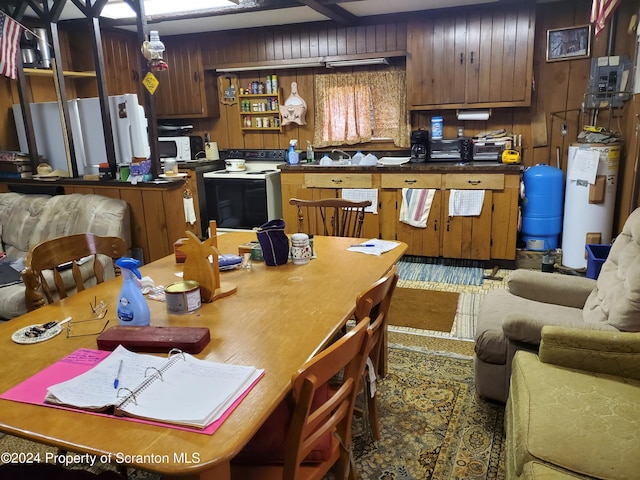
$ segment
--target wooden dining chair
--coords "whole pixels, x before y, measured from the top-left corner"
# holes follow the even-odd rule
[[[291,394],[278,407],[243,450],[232,462],[232,480],[320,480],[332,467],[336,480],[356,479],[357,475],[353,468],[351,453],[351,431],[354,405],[359,389],[367,351],[370,347],[370,333],[367,322],[361,322],[344,336],[309,360],[293,377]],[[330,382],[334,378],[340,378],[339,385]]]
[[[371,388],[369,376],[376,378],[387,376],[387,328],[388,314],[398,279],[397,266],[394,265],[385,275],[357,297],[355,315],[356,324],[367,322],[371,333],[370,350],[366,353],[371,360],[370,371],[363,376],[363,383],[365,394],[365,410],[362,414],[367,416],[372,435],[375,440],[380,439],[379,417],[375,393]]]
[[[289,204],[297,207],[298,211],[299,231],[312,235],[338,236],[345,237],[360,237],[365,216],[365,208],[371,205],[371,201],[357,201],[335,198],[315,200],[304,200],[293,198],[289,200]]]
[[[114,261],[121,257],[126,256],[128,249],[124,240],[118,237],[103,237],[90,233],[82,233],[57,238],[41,242],[30,249],[27,255],[25,264],[26,268],[21,274],[26,288],[25,292],[27,307],[29,311],[39,308],[45,304],[45,300],[39,291],[43,292],[47,303],[52,303],[54,299],[52,288],[54,288],[60,298],[66,298],[69,294],[69,290],[81,291],[86,288],[80,265],[86,259],[93,262],[92,270],[96,283],[102,283],[105,279],[105,269],[97,255],[104,255],[110,258]],[[65,284],[61,271],[71,269],[71,280]],[[53,287],[47,282],[44,271],[52,271],[53,279]],[[114,272],[119,271],[113,264]]]

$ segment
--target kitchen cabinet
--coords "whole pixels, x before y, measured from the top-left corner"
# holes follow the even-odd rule
[[[240,125],[242,133],[265,131],[273,131],[282,132],[281,121],[279,110],[281,103],[281,92],[280,90],[275,94],[242,94],[238,96],[240,104]]]
[[[409,108],[414,110],[445,109],[472,107],[529,106],[531,102],[535,16],[535,5],[502,5],[496,8],[488,7],[459,10],[415,18],[408,22],[407,66],[407,95]]]
[[[442,200],[441,183],[442,175],[438,173],[422,174],[408,173],[404,174],[392,174],[382,175],[381,182],[381,196],[383,204],[384,216],[383,238],[394,238],[408,244],[407,254],[412,255],[437,257],[441,255],[441,242],[440,238],[442,227],[442,217],[441,204]],[[436,189],[434,195],[427,220],[426,228],[417,228],[399,221],[400,210],[402,203],[402,188]],[[391,215],[386,214],[391,211]]]
[[[282,167],[281,177],[283,205],[283,217],[287,225],[287,233],[294,233],[298,226],[296,209],[288,204],[288,198],[318,199],[340,197],[342,188],[378,188],[378,215],[366,214],[364,237],[405,241],[408,245],[407,255],[485,260],[493,259],[515,260],[516,254],[519,191],[521,172],[518,166],[497,166],[463,167],[428,164],[408,168],[385,167],[383,172],[374,167],[367,174],[357,167],[343,167],[331,173],[317,173],[318,167]],[[403,188],[418,188],[435,190],[425,229],[414,227],[399,221]],[[449,216],[449,201],[452,189],[461,190],[484,190],[484,199],[479,216]]]
[[[218,117],[220,113],[215,75],[213,71],[204,71],[199,44],[196,39],[189,37],[187,38],[162,38],[166,48],[164,57],[169,67],[166,71],[156,72],[155,75],[159,82],[155,95],[156,99],[156,115],[160,118],[187,118]]]

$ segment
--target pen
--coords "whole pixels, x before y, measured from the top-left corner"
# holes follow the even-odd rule
[[[115,390],[118,386],[119,382],[119,378],[122,370],[123,364],[123,360],[121,360],[119,366],[117,374],[113,384]]]
[[[354,244],[350,246],[353,247],[374,247],[377,245],[373,244]]]

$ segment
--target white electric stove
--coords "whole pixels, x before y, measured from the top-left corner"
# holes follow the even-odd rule
[[[224,158],[245,160],[245,170],[241,171],[220,170],[204,173],[205,191],[209,220],[216,220],[217,228],[222,231],[227,230],[239,230],[252,229],[260,226],[270,220],[282,217],[282,206],[280,172],[277,166],[286,162],[286,150],[229,150],[225,153]]]

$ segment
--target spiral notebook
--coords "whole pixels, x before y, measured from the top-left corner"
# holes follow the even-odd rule
[[[45,399],[46,403],[96,412],[112,411],[116,415],[127,416],[145,420],[203,429],[217,420],[261,377],[264,371],[253,367],[217,363],[198,359],[187,353],[177,351],[164,358],[156,356],[131,352],[120,345],[100,363],[83,373],[68,380],[48,387]]]

